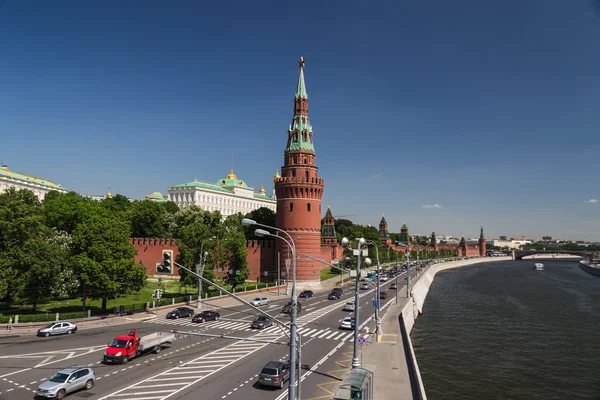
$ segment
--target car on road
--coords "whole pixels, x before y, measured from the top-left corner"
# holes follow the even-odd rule
[[[272,319],[264,315],[259,315],[251,324],[251,328],[262,329],[273,326],[273,322]]]
[[[281,313],[287,314],[291,314],[292,310],[292,303],[291,301],[284,305],[284,306],[281,311]],[[297,311],[298,315],[300,313],[302,308],[302,304],[299,302],[297,302]]]
[[[380,292],[380,297],[378,298],[382,299],[386,299],[387,297],[387,292],[383,291]]]
[[[265,297],[257,297],[250,301],[250,304],[256,307],[269,304],[269,299]]]
[[[387,275],[383,275],[380,277],[380,281],[383,282],[389,281],[387,280],[389,279]]]
[[[343,311],[355,311],[355,306],[353,302],[347,302],[344,306]]]
[[[333,291],[328,295],[328,299],[331,300],[336,300],[341,298],[341,293],[337,291]]]
[[[355,328],[355,318],[351,317],[345,317],[341,322],[339,329],[347,329],[354,330]]]
[[[333,287],[332,292],[338,292],[340,295],[341,296],[343,292],[343,289],[341,288],[334,288]]]
[[[363,290],[368,290],[370,288],[369,284],[365,283],[364,283],[360,285],[360,289]]]
[[[37,333],[38,336],[43,336],[47,337],[52,335],[65,334],[69,334],[77,332],[77,325],[66,321],[57,322],[51,323],[45,327],[38,330]]]
[[[85,366],[72,366],[74,367],[65,368],[56,372],[52,377],[40,384],[37,388],[35,393],[37,398],[48,398],[61,400],[68,394],[81,389],[90,390],[94,386],[96,378],[92,368]]]
[[[396,283],[392,283],[389,288],[390,289],[395,289],[393,290],[397,289],[397,287]]]
[[[300,298],[304,298],[313,297],[313,291],[309,290],[304,290],[306,291],[301,292],[299,296]]]
[[[220,317],[220,313],[213,310],[206,310],[208,311],[203,311],[193,316],[192,321],[193,322],[197,322],[202,323],[206,321],[218,321]]]
[[[194,315],[194,311],[190,308],[184,307],[180,307],[174,309],[168,313],[167,312],[166,318],[169,319],[177,319],[183,317],[191,317]]]
[[[289,380],[289,364],[287,363],[277,361],[273,361],[266,364],[261,371],[258,376],[258,383],[265,386],[273,386],[282,389],[285,381]]]

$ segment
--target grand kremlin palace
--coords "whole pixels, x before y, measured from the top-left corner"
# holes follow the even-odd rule
[[[235,175],[232,169],[228,175],[224,178],[219,180],[214,184],[199,181],[195,180],[191,182],[173,186],[168,189],[168,200],[173,202],[181,208],[191,205],[196,205],[204,210],[211,211],[219,211],[224,218],[234,214],[241,213],[244,215],[259,208],[264,207],[276,212],[277,201],[274,194],[269,197],[263,186],[257,193],[242,180]],[[274,179],[279,177],[279,173],[275,173]]]
[[[45,179],[9,170],[7,166],[2,164],[0,167],[0,193],[6,192],[9,188],[13,188],[16,190],[26,189],[30,190],[38,197],[40,201],[44,199],[45,194],[53,190],[62,193],[67,193],[67,190],[60,185]]]

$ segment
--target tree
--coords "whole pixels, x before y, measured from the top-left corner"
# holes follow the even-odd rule
[[[107,299],[139,290],[144,285],[145,277],[145,269],[143,265],[134,263],[135,250],[129,241],[130,227],[128,221],[122,219],[95,205],[86,216],[82,223],[77,226],[73,234],[72,249],[73,259],[79,279],[82,283],[87,285],[89,298],[102,298],[102,311],[106,310]]]
[[[132,202],[125,196],[117,193],[114,197],[109,198],[105,198],[101,200],[101,205],[108,210],[113,212],[122,213],[126,215],[130,212],[133,206]]]
[[[164,238],[166,233],[165,226],[165,209],[158,203],[148,200],[136,201],[130,215],[132,237],[149,238]]]
[[[179,250],[178,263],[191,270],[196,272],[196,265],[200,264],[201,253],[208,250],[207,241],[211,236],[207,226],[200,221],[196,221],[191,224],[182,227],[180,231],[180,237],[177,241],[177,245]],[[179,269],[180,279],[180,284],[185,285],[198,286],[198,278],[189,273],[183,269]],[[211,268],[207,268],[205,264],[204,272],[202,276],[211,281],[214,277]],[[203,290],[208,289],[208,285],[202,281]],[[202,244],[204,240],[204,247]]]
[[[276,226],[276,216],[275,212],[268,208],[264,207],[259,208],[254,210],[247,214],[245,217],[253,220],[260,224],[271,226]],[[247,240],[254,240],[261,239],[254,234],[255,226],[243,226],[243,231]]]
[[[247,254],[246,239],[241,230],[231,230],[226,233],[227,240],[225,241],[224,245],[228,260],[228,273],[226,274],[225,281],[232,286],[232,290],[238,285],[244,283],[250,274],[247,265]]]
[[[207,226],[210,230],[219,228],[221,223],[221,214],[217,211],[211,212],[202,210],[201,208],[195,205],[191,205],[183,208],[173,214],[166,214],[165,217],[166,232],[168,237],[180,238],[181,234],[181,229],[186,226],[193,224],[195,222],[200,222]]]
[[[87,206],[91,200],[84,198],[75,192],[71,192],[62,194],[57,192],[50,192],[44,197],[43,208],[48,226],[71,234],[75,228],[84,218],[87,211]]]
[[[165,201],[167,202],[159,203],[163,208],[167,214],[174,214],[181,209],[173,202],[171,201]]]

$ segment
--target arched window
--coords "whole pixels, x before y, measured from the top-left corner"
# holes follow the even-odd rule
[[[304,158],[304,164],[308,164],[307,159],[308,158]]]
[[[311,210],[311,204],[309,203],[307,203],[307,211],[310,212]]]
[[[295,177],[296,175],[296,171],[294,168],[292,171],[292,177]]]
[[[292,212],[293,210],[293,204],[291,201],[289,204],[289,211]]]
[[[309,171],[305,171],[306,180],[308,183],[309,179]]]

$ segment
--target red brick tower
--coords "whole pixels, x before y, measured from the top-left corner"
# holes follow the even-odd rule
[[[323,225],[321,235],[322,244],[326,244],[334,246],[338,245],[337,244],[337,240],[335,228],[335,221],[330,208],[329,205],[325,216],[323,219]]]
[[[294,114],[292,122],[288,130],[288,139],[284,154],[284,164],[281,169],[281,177],[275,179],[275,188],[277,200],[277,215],[276,223],[277,227],[284,230],[292,236],[298,253],[297,266],[297,280],[320,282],[319,272],[321,268],[319,263],[304,256],[306,254],[317,259],[321,258],[320,246],[321,242],[321,202],[324,186],[324,181],[318,177],[318,169],[315,164],[315,152],[313,144],[313,133],[308,116],[308,99],[303,75],[304,61],[301,57],[299,64],[300,70],[294,101]],[[287,260],[288,248],[285,242],[277,240],[277,251],[281,253],[281,261]]]
[[[388,225],[386,220],[385,219],[384,215],[382,215],[382,218],[379,224],[379,231],[378,231],[381,245],[384,249],[391,246],[391,241],[390,236],[388,230]]]
[[[431,239],[431,245],[435,251],[436,249],[437,251],[437,240],[435,232],[432,232]]]
[[[479,241],[479,250],[480,256],[485,257],[487,253],[486,252],[486,240],[484,236],[483,227],[481,227],[481,229]]]

